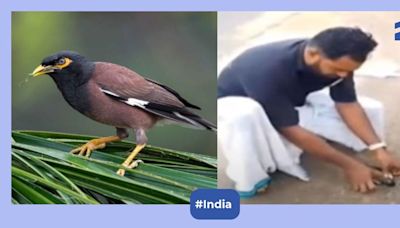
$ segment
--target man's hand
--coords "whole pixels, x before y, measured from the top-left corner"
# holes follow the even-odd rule
[[[344,170],[347,177],[354,191],[365,193],[373,191],[377,188],[376,187],[375,183],[378,181],[382,180],[384,177],[383,173],[380,172],[376,170],[370,168],[363,164],[359,163],[355,163],[354,166],[348,168]]]
[[[381,169],[382,169],[383,173],[387,174],[391,174],[395,176],[400,176],[400,160],[394,157],[394,155],[390,152],[384,149],[380,149],[375,152],[375,157],[379,164]]]

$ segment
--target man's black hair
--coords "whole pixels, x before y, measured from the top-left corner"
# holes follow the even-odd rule
[[[373,38],[371,34],[363,32],[360,28],[344,27],[334,27],[322,31],[313,37],[310,41],[309,45],[317,48],[321,51],[324,56],[330,59],[334,60],[344,56],[350,56],[354,60],[358,62],[364,62],[370,52],[377,46],[377,42]]]

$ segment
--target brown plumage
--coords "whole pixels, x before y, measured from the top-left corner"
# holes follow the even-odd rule
[[[33,76],[47,74],[51,76],[67,102],[75,109],[90,118],[101,123],[116,127],[117,135],[93,140],[70,152],[90,156],[92,150],[106,147],[106,143],[120,140],[128,136],[128,128],[135,129],[137,146],[122,165],[126,168],[135,168],[139,163],[133,159],[147,143],[146,131],[152,127],[160,120],[166,120],[199,128],[216,131],[216,126],[192,112],[189,108],[201,109],[190,103],[172,89],[159,83],[143,77],[128,68],[116,64],[101,62],[92,62],[75,52],[63,51],[48,57],[43,60],[41,65],[34,70]],[[121,169],[117,172],[120,176],[125,174],[125,169]]]

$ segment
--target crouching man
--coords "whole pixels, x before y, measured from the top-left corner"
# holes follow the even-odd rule
[[[377,45],[372,36],[357,28],[341,27],[335,27],[323,31],[309,39],[286,40],[263,45],[249,49],[232,61],[220,74],[218,80],[218,99],[232,96],[247,97],[257,102],[262,108],[273,127],[281,135],[296,146],[320,159],[334,164],[342,168],[354,190],[364,193],[376,189],[376,182],[380,178],[400,175],[400,162],[387,150],[384,142],[378,137],[361,105],[357,100],[354,83],[353,72],[361,66]],[[367,145],[368,149],[374,151],[375,158],[383,172],[380,172],[330,146],[324,139],[299,125],[299,115],[296,108],[304,105],[307,95],[312,92],[320,90],[330,86],[330,97],[334,101],[336,109],[343,121],[350,130]],[[237,112],[241,112],[241,107],[237,107]]]

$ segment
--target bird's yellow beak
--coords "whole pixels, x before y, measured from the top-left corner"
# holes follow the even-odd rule
[[[56,68],[53,66],[47,66],[39,65],[39,66],[35,68],[35,70],[30,74],[34,77],[50,73],[54,72]]]

